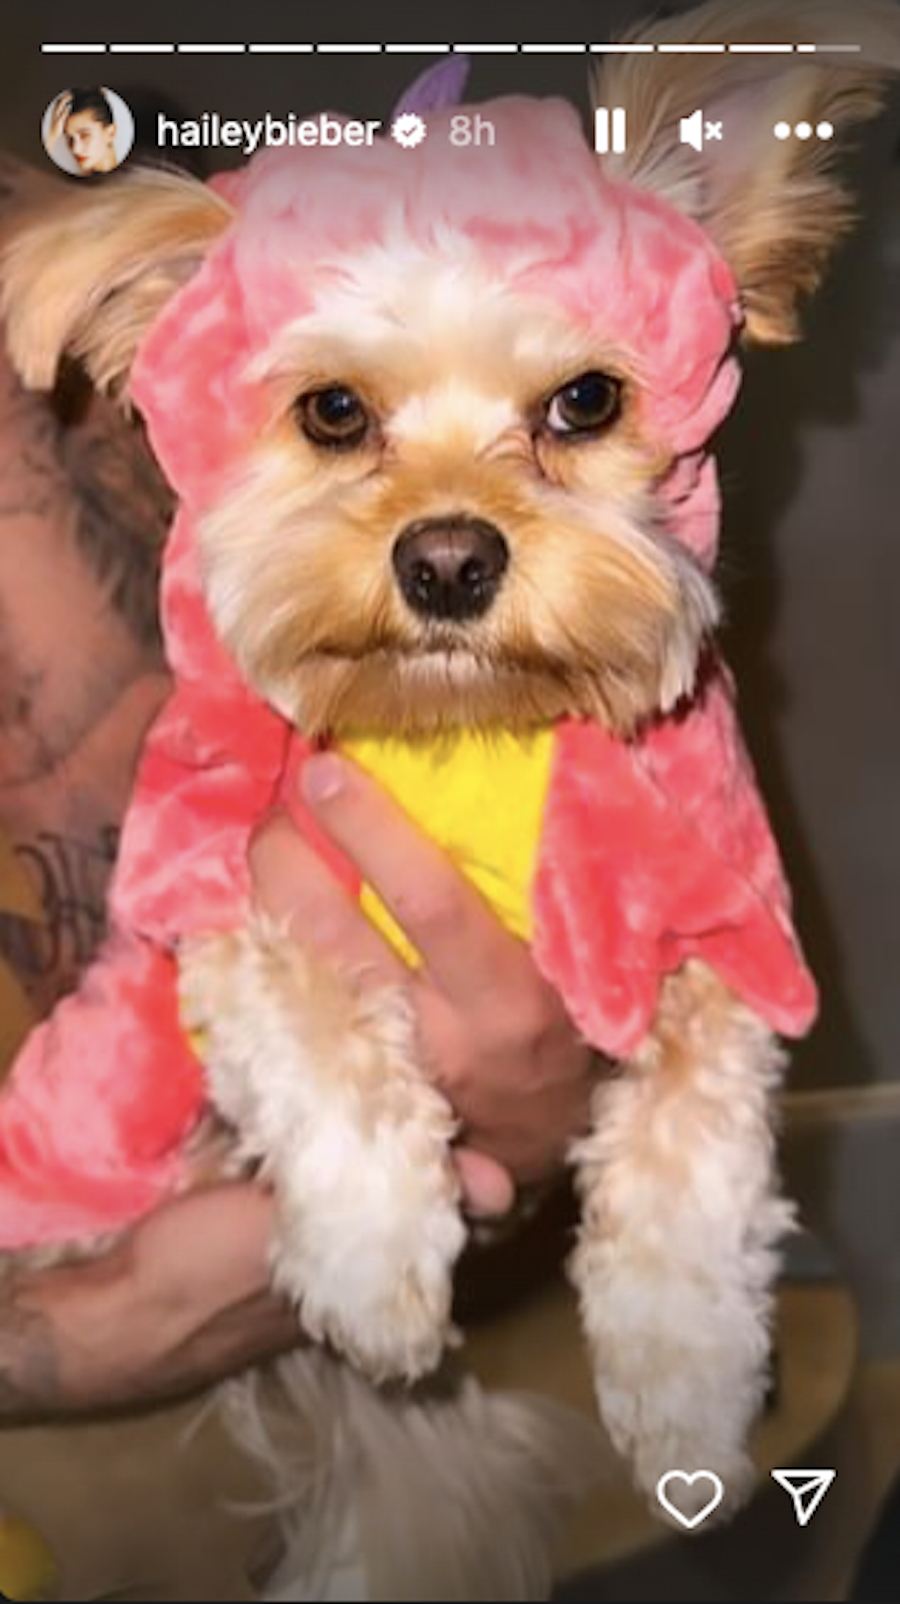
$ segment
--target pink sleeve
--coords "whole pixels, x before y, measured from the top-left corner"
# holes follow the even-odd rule
[[[616,1058],[632,1052],[651,1026],[662,980],[693,956],[706,962],[780,1033],[799,1036],[809,1028],[816,1013],[816,991],[793,930],[789,891],[752,769],[739,732],[728,678],[717,672],[689,710],[667,719],[634,744],[615,741],[594,725],[574,722],[560,727],[534,890],[536,962],[562,995],[575,1022],[594,1045]]]
[[[203,1105],[202,1071],[187,1042],[177,1016],[174,959],[137,938],[112,938],[86,973],[77,992],[58,1005],[51,1018],[32,1032],[16,1060],[0,1099],[0,1248],[72,1240],[121,1226],[153,1206],[176,1187],[182,1162],[178,1154]]]

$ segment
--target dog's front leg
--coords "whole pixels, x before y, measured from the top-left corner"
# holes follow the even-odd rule
[[[704,966],[693,962],[667,982],[654,1030],[632,1062],[597,1092],[592,1133],[575,1152],[583,1205],[581,1235],[571,1266],[580,1296],[601,1412],[617,1448],[631,1460],[639,1484],[651,1495],[663,1472],[713,1470],[724,1482],[723,1508],[733,1507],[747,1495],[752,1477],[747,1438],[763,1399],[769,1361],[769,1333],[778,1241],[793,1222],[792,1209],[778,1196],[771,1097],[780,1077],[781,1055],[769,1029]]]
[[[374,1380],[413,1379],[436,1366],[451,1335],[452,1270],[465,1238],[450,1148],[455,1122],[446,1100],[428,1083],[417,1064],[410,999],[400,987],[358,991],[321,958],[259,916],[238,932],[194,940],[179,953],[182,1008],[185,1025],[197,1034],[213,1101],[236,1131],[245,1157],[258,1161],[274,1190],[278,1223],[273,1255],[274,1284],[295,1301],[304,1328],[315,1340],[328,1340]]]

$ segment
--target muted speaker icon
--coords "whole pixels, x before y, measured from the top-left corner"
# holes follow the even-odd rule
[[[680,119],[680,142],[691,145],[698,153],[702,151],[705,140],[719,140],[723,138],[722,121],[707,120],[701,108],[688,116]]]

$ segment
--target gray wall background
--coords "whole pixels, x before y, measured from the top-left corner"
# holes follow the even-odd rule
[[[796,890],[799,923],[823,991],[823,1021],[797,1056],[796,1087],[900,1078],[900,749],[897,708],[900,673],[900,103],[897,96],[851,166],[862,200],[861,223],[807,314],[807,342],[788,351],[752,357],[737,410],[723,431],[721,456],[726,498],[724,585],[730,614],[729,650],[742,686],[744,718]],[[4,7],[0,28],[0,145],[41,167],[40,116],[51,97],[71,82],[109,81],[135,107],[195,117],[209,108],[237,118],[334,108],[362,117],[384,117],[424,57],[42,57],[40,40],[370,39],[599,39],[646,13],[643,5],[557,4],[549,16],[527,24],[519,7],[454,5],[449,36],[446,12],[342,6],[329,16],[326,8],[261,2],[229,15],[220,5],[159,3],[151,11],[93,0],[89,6]],[[513,90],[567,94],[584,105],[584,57],[480,58],[475,65],[470,98]],[[847,37],[852,40],[855,5],[847,0]]]

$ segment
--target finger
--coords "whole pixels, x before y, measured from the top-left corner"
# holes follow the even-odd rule
[[[510,1211],[515,1201],[515,1187],[509,1172],[493,1159],[472,1149],[461,1147],[454,1150],[454,1162],[463,1192],[464,1202],[468,1213],[477,1217],[495,1217],[504,1215]]]
[[[333,957],[340,968],[358,973],[366,983],[388,984],[409,983],[409,969],[364,915],[356,899],[348,893],[312,846],[297,831],[285,814],[275,814],[255,835],[248,850],[251,874],[258,902],[267,913],[287,926],[297,940]]]
[[[471,1009],[481,995],[492,995],[507,979],[520,974],[524,953],[520,943],[500,926],[490,907],[442,849],[432,841],[410,820],[398,803],[356,765],[331,752],[308,759],[302,771],[303,794],[322,827],[358,868],[364,880],[375,889],[423,960],[430,978],[461,1006]]]

